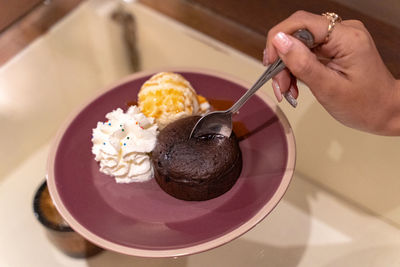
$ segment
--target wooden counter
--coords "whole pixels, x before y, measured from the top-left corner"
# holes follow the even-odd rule
[[[388,23],[371,16],[363,14],[359,11],[330,0],[305,0],[301,1],[291,0],[255,0],[241,1],[221,0],[217,1],[211,0],[140,0],[140,2],[208,35],[233,47],[253,57],[261,60],[264,47],[266,34],[272,26],[284,19],[297,10],[304,10],[318,14],[327,11],[335,12],[341,15],[342,19],[357,19],[363,21],[375,40],[378,49],[385,63],[396,78],[400,78],[400,54],[398,51],[400,47],[400,29],[392,24]],[[398,9],[398,15],[400,13],[399,5],[392,7]]]
[[[385,63],[396,78],[400,78],[400,54],[398,50],[400,46],[400,17],[395,15],[400,13],[400,3],[395,0],[386,0],[378,3],[382,6],[393,3],[384,9],[390,10],[391,17],[381,10],[372,11],[376,16],[367,15],[358,8],[350,8],[333,0],[305,0],[301,1],[291,0],[240,0],[236,1],[226,0],[138,0],[142,3],[195,29],[229,45],[257,59],[261,60],[265,42],[265,37],[268,29],[284,19],[297,10],[304,10],[316,13],[331,11],[340,14],[343,19],[358,19],[363,21],[373,37]],[[82,0],[61,0],[51,1],[49,5],[39,4],[29,13],[0,33],[0,66],[6,62],[36,38],[47,31],[52,25],[77,6]],[[352,0],[353,5],[359,1],[361,5],[365,5],[364,0]],[[396,20],[396,23],[387,22]]]
[[[22,3],[12,5],[5,1],[4,6],[0,4],[0,15],[9,14],[0,20],[0,66],[5,63],[40,36],[48,31],[51,27],[53,25],[76,7],[83,0],[58,0],[47,3],[37,3],[41,1],[19,1]],[[2,8],[8,8],[9,10],[3,9]]]

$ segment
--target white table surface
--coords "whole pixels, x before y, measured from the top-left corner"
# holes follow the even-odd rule
[[[45,164],[50,145],[45,145],[25,161],[0,184],[0,211],[1,217],[0,226],[0,266],[7,267],[80,266],[104,267],[108,266],[164,266],[185,266],[189,267],[202,266],[276,266],[284,267],[295,266],[364,266],[388,267],[400,266],[400,230],[354,206],[343,201],[321,188],[311,183],[304,177],[296,173],[286,195],[271,214],[254,228],[240,238],[218,248],[199,254],[177,258],[153,259],[128,256],[108,251],[102,253],[89,259],[74,259],[64,255],[49,242],[42,227],[33,215],[32,202],[35,190],[45,178]]]
[[[162,267],[175,266],[179,267],[212,266],[277,266],[281,267],[298,266],[308,267],[313,266],[330,267],[342,266],[379,267],[400,266],[400,230],[381,219],[331,193],[315,183],[297,170],[289,189],[282,200],[270,215],[254,228],[241,237],[223,246],[200,254],[176,258],[152,259],[128,256],[106,251],[90,259],[73,259],[61,253],[48,241],[43,228],[35,219],[32,209],[32,202],[35,191],[44,179],[46,172],[45,166],[52,138],[47,138],[40,142],[32,138],[38,138],[44,134],[31,135],[28,131],[23,131],[24,137],[38,145],[31,149],[5,172],[5,176],[0,178],[0,267],[51,267],[55,266],[82,267],[125,266]],[[126,74],[122,64],[115,64],[122,70],[109,69],[110,63],[118,60],[118,55],[114,53],[102,58],[103,62],[96,58],[97,72],[93,72],[92,58],[90,52],[80,51],[78,56],[66,48],[79,46],[81,50],[85,48],[80,42],[65,37],[69,29],[81,33],[79,38],[86,41],[87,34],[83,25],[89,25],[92,31],[96,31],[102,21],[92,13],[92,0],[81,7],[43,38],[27,49],[15,60],[0,70],[0,87],[10,85],[10,92],[15,92],[17,101],[22,101],[21,97],[26,95],[25,91],[17,95],[19,87],[25,89],[35,85],[35,90],[43,94],[38,101],[47,95],[46,90],[52,91],[58,83],[66,84],[66,77],[54,75],[39,81],[36,85],[35,75],[31,75],[32,80],[20,78],[20,74],[34,71],[34,67],[40,60],[41,66],[46,66],[47,52],[57,56],[50,61],[63,71],[68,70],[75,83],[68,91],[80,86],[76,91],[69,91],[71,108],[82,101],[83,95],[90,96],[96,89]],[[220,69],[248,80],[253,80],[262,69],[261,64],[197,34],[187,34],[187,30],[179,26],[175,29],[166,28],[170,22],[164,18],[158,20],[147,20],[156,16],[145,8],[137,6],[135,10],[138,20],[147,27],[158,26],[162,32],[185,44],[180,51],[182,56],[170,52],[176,50],[171,41],[162,46],[164,50],[158,50],[153,46],[159,33],[143,28],[139,29],[142,49],[149,47],[151,53],[143,54],[143,69],[166,66],[190,66]],[[296,124],[302,109],[311,103],[306,96],[302,99],[301,108],[294,112],[288,107],[282,106],[292,124]],[[55,136],[52,132],[62,120],[51,117],[52,121],[47,122],[49,129],[46,136]],[[91,46],[85,47],[93,50],[93,44],[101,44],[98,39],[108,37],[103,35],[95,35],[91,31]],[[52,111],[63,117],[69,107],[64,106],[64,111],[56,110],[57,103],[53,103]],[[97,47],[96,51],[105,54],[108,50],[103,47]],[[45,108],[48,100],[43,99],[38,108]],[[8,115],[4,105],[0,109],[0,115]],[[101,83],[97,77],[99,70],[103,73]],[[1,137],[11,141],[14,136],[8,137],[3,133]],[[26,110],[27,120],[33,120],[28,116],[32,111]],[[22,117],[24,110],[19,110],[17,115]],[[192,51],[197,51],[190,57],[186,56]],[[71,52],[65,57],[65,50]],[[95,79],[88,79],[88,73]],[[303,136],[296,136],[300,141]],[[70,26],[75,23],[78,28]]]

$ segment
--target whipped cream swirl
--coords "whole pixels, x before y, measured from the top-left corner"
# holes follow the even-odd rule
[[[95,160],[99,162],[100,166],[100,171],[108,175],[114,176],[117,183],[126,183],[147,181],[153,177],[153,169],[150,160],[149,153],[155,148],[157,133],[157,126],[154,122],[154,118],[148,118],[143,114],[137,106],[132,106],[125,112],[119,108],[105,115],[108,121],[104,122],[98,122],[97,127],[93,130],[92,145],[92,152],[95,156]]]

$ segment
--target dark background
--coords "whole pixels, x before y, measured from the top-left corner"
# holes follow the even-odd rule
[[[284,19],[297,10],[304,10],[318,14],[328,11],[337,13],[344,19],[357,19],[362,21],[370,32],[385,63],[396,78],[400,78],[400,55],[398,51],[400,47],[400,0],[304,0],[300,1],[294,0],[139,0],[140,2],[229,45],[261,61],[265,40],[265,36],[269,28]],[[0,0],[0,66],[7,61],[36,38],[47,31],[50,27],[79,4],[83,0],[53,0],[46,4],[41,0],[18,0],[14,1]]]

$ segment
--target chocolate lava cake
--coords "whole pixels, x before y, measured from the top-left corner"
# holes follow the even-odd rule
[[[169,194],[179,199],[194,201],[208,200],[219,196],[231,189],[237,180],[241,172],[242,166],[242,158],[237,139],[233,132],[230,138],[220,135],[211,135],[189,139],[190,133],[200,116],[193,116],[178,120],[170,124],[159,133],[156,146],[152,154],[152,160],[154,168],[156,181],[163,190]]]

